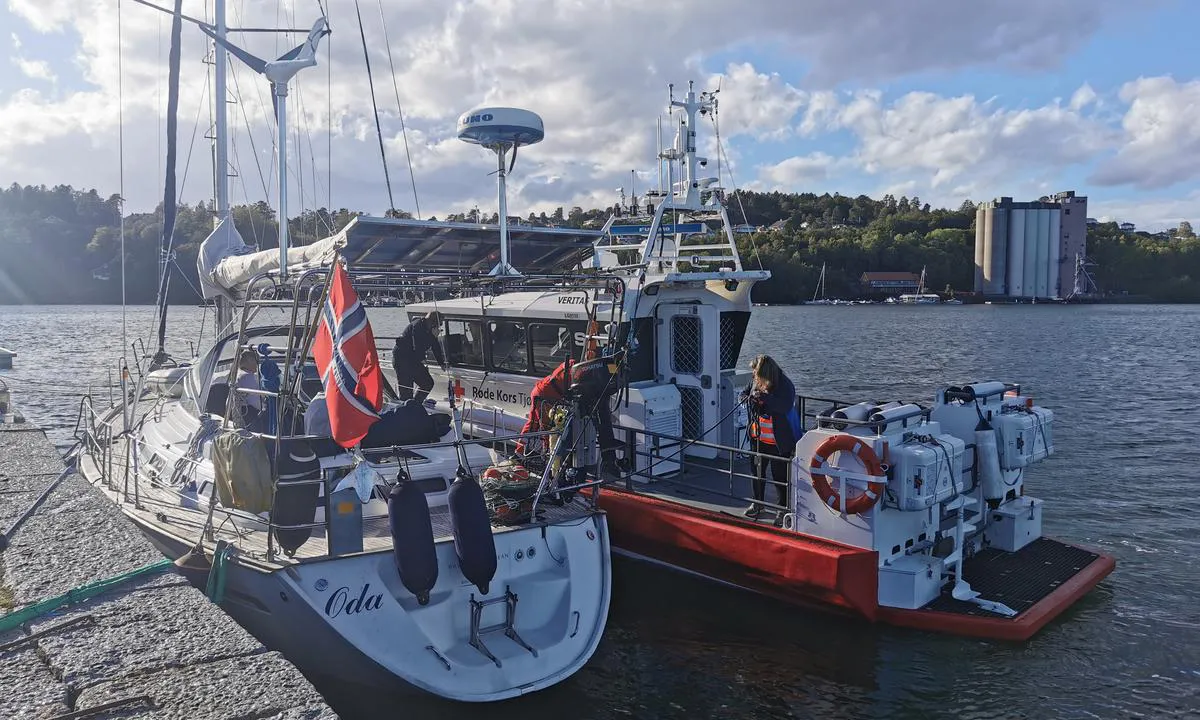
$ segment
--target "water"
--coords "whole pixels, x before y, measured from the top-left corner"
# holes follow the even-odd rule
[[[1056,411],[1056,455],[1031,472],[1027,492],[1046,500],[1045,533],[1116,555],[1118,569],[1088,597],[1026,644],[1003,644],[880,627],[803,610],[630,561],[616,560],[612,611],[606,636],[592,661],[572,679],[540,694],[484,708],[432,701],[418,704],[429,716],[463,718],[566,714],[574,718],[1033,718],[1200,717],[1200,608],[1193,599],[1199,577],[1200,523],[1194,509],[1200,485],[1197,431],[1200,308],[1191,306],[1009,306],[861,307],[756,308],[743,352],[742,365],[757,351],[774,354],[802,393],[828,397],[929,401],[936,386],[991,379],[1021,381],[1038,402]],[[69,446],[80,394],[91,388],[101,398],[120,344],[120,307],[4,307],[0,343],[19,352],[14,370],[2,372],[28,418],[46,427],[60,447]],[[399,716],[391,702],[356,701],[338,688],[321,688],[350,718]],[[171,308],[172,349],[186,351],[202,322],[198,308]],[[373,309],[370,314],[377,335],[394,334],[403,321],[400,310]],[[130,337],[147,337],[152,325],[152,309],[130,308]],[[403,714],[419,710],[409,701]]]

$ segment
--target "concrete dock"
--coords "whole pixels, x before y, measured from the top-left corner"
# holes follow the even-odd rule
[[[113,718],[312,720],[338,717],[301,673],[277,653],[268,650],[173,569],[136,578],[91,599],[65,606],[0,635],[0,719]],[[0,616],[91,583],[146,566],[165,559],[131,522],[76,474],[64,479],[9,539],[9,546],[0,553]],[[32,425],[0,425],[0,532],[5,532],[62,472],[64,463],[44,432]]]

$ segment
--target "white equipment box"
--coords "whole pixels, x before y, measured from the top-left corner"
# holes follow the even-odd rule
[[[675,385],[646,381],[630,384],[628,392],[628,407],[622,399],[617,408],[617,424],[635,430],[642,430],[667,436],[659,437],[635,432],[635,456],[629,459],[635,473],[634,480],[641,482],[650,482],[679,472],[680,438],[682,434],[682,417],[680,393]],[[626,441],[629,432],[617,429],[616,434],[619,440]]]

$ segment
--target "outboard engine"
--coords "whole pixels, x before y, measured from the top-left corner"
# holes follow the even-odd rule
[[[307,441],[300,439],[285,439],[279,456],[278,482],[274,495],[272,519],[277,526],[314,524],[320,489],[321,470],[319,460]],[[288,557],[292,557],[299,548],[311,537],[313,527],[296,528],[276,527],[274,531],[276,539]]]
[[[489,585],[497,570],[497,563],[494,538],[482,488],[471,474],[460,468],[448,492],[448,501],[450,520],[457,555],[463,575],[484,594],[488,593]]]
[[[389,525],[392,538],[394,557],[399,576],[404,587],[415,595],[421,606],[428,604],[431,591],[436,583],[439,571],[430,513],[425,493],[401,470],[398,476],[398,483],[390,490],[388,499]]]

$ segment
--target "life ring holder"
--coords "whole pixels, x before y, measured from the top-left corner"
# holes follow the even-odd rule
[[[816,449],[811,456],[809,468],[813,488],[828,507],[849,514],[862,514],[874,506],[882,496],[886,488],[885,482],[874,480],[868,481],[865,491],[841,507],[843,503],[842,499],[830,482],[826,474],[820,471],[826,467],[826,460],[835,452],[842,451],[851,453],[865,466],[867,476],[882,478],[886,476],[886,469],[870,445],[861,438],[845,433],[828,437]]]

